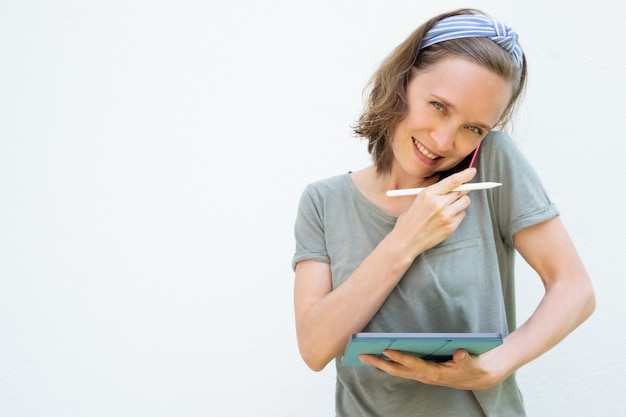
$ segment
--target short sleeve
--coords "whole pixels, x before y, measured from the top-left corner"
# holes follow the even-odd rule
[[[314,192],[313,187],[309,185],[302,194],[299,202],[294,229],[295,243],[295,253],[292,260],[292,269],[295,269],[296,264],[300,261],[305,260],[315,260],[327,263],[330,263],[330,258],[327,252],[325,238],[322,202],[320,196]]]
[[[488,173],[489,178],[483,178],[482,181],[495,181],[504,184],[492,192],[496,225],[500,232],[501,236],[508,245],[513,246],[513,236],[522,229],[535,225],[559,215],[557,208],[548,195],[535,170],[513,142],[505,133],[495,132],[484,140],[492,142],[491,146],[481,147],[481,160],[478,167],[479,172]]]

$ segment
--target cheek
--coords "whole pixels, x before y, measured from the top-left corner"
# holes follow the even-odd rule
[[[395,148],[403,143],[407,137],[410,137],[410,130],[408,117],[398,122],[398,123],[393,131],[392,137],[390,139],[391,148]]]
[[[474,152],[475,149],[479,146],[483,139],[483,137],[478,137],[471,133],[470,133],[457,143],[457,152],[460,158],[462,159],[466,157],[470,154]]]
[[[409,108],[407,116],[405,119],[408,126],[412,129],[419,129],[424,128],[428,126],[432,120],[432,115],[429,114],[434,110],[428,105],[414,105]]]

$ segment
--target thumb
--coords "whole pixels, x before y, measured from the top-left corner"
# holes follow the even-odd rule
[[[467,359],[468,355],[467,351],[463,349],[457,349],[453,355],[453,358],[454,362],[461,362]]]

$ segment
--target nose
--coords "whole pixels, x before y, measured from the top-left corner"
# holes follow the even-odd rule
[[[437,125],[431,132],[431,137],[434,142],[437,146],[437,151],[445,152],[453,149],[454,145],[456,129],[452,124],[442,122]]]

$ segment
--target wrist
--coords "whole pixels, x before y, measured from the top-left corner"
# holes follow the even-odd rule
[[[405,270],[409,268],[417,256],[425,250],[421,244],[417,244],[408,240],[394,228],[385,238],[381,243],[382,248],[389,260],[393,260],[394,264]]]

